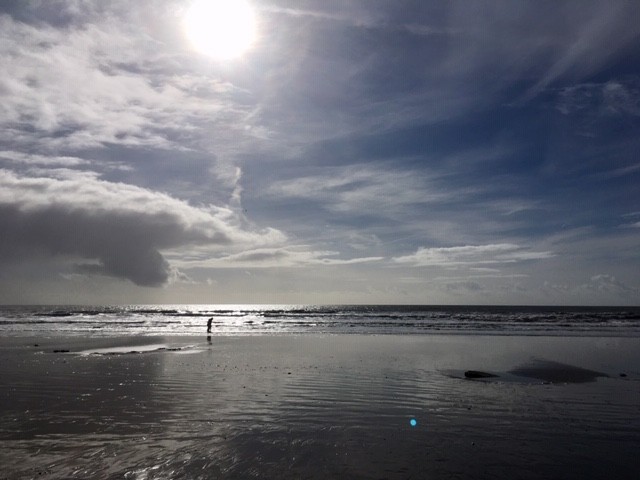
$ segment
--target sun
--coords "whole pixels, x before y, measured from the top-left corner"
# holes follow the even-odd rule
[[[195,0],[189,8],[184,18],[186,33],[193,46],[202,53],[218,59],[230,59],[238,57],[248,50],[255,40],[256,28],[255,15],[249,3],[244,0]]]

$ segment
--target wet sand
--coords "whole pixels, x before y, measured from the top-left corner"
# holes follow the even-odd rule
[[[106,478],[145,479],[176,478],[372,478],[637,478],[640,437],[640,338],[409,336],[308,335],[302,336],[222,337],[163,337],[4,339],[0,340],[0,478]],[[469,370],[487,372],[498,376],[468,380],[463,373]]]

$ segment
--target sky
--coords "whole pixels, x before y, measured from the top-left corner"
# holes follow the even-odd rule
[[[640,296],[640,2],[556,1],[251,0],[256,35],[248,49],[232,58],[212,57],[194,46],[186,19],[191,0],[2,0],[0,10],[0,303],[79,304],[167,303],[472,304],[639,305]]]

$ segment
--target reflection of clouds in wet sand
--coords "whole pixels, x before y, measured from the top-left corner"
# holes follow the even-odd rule
[[[4,475],[13,478],[31,477],[46,474],[51,478],[61,478],[74,475],[80,478],[103,477],[121,465],[120,456],[128,439],[156,429],[157,412],[162,409],[154,394],[154,381],[162,367],[162,357],[139,356],[135,359],[121,356],[54,354],[49,345],[60,340],[39,340],[39,348],[20,352],[20,362],[11,361],[11,352],[1,348],[3,371],[1,383],[0,410],[3,414],[0,421],[0,448]],[[76,341],[69,340],[64,343],[73,353]]]
[[[556,347],[538,348],[540,340],[518,339],[359,337],[333,338],[270,338],[223,341],[219,349],[212,349],[209,362],[182,364],[177,356],[167,360],[165,374],[172,376],[189,371],[193,381],[184,379],[179,407],[181,420],[171,426],[171,437],[179,438],[189,431],[194,443],[172,453],[173,461],[162,465],[163,472],[177,471],[186,476],[195,474],[199,467],[214,468],[229,477],[259,476],[265,478],[337,478],[344,475],[360,478],[454,475],[474,479],[480,469],[497,478],[511,478],[522,464],[536,464],[536,473],[581,472],[586,479],[594,471],[603,473],[602,460],[624,458],[617,435],[629,419],[620,414],[633,406],[618,403],[618,408],[609,410],[607,429],[615,433],[604,443],[597,439],[603,435],[600,408],[629,388],[629,384],[569,386],[547,391],[547,385],[499,383],[484,384],[446,377],[436,370],[437,365],[467,366],[488,355],[502,371],[522,362],[530,352],[551,354]],[[552,359],[575,355],[585,344],[577,339]],[[581,434],[579,455],[563,446],[572,445],[576,434]],[[473,345],[492,348],[491,354],[463,349]],[[413,430],[407,422],[415,416],[420,424]],[[189,454],[192,461],[180,464],[179,457]],[[590,394],[592,402],[584,405],[582,397]],[[205,422],[189,422],[200,415]],[[198,384],[200,392],[188,390]]]
[[[554,339],[442,336],[294,336],[285,337],[217,337],[210,346],[204,340],[150,341],[146,345],[192,346],[193,356],[165,349],[136,354],[98,355],[29,355],[24,362],[14,362],[9,377],[20,402],[14,405],[2,384],[4,415],[0,421],[0,457],[9,474],[35,476],[38,469],[51,472],[50,478],[78,477],[157,478],[397,478],[450,477],[475,478],[479,475],[501,478],[553,476],[569,472],[587,478],[606,473],[609,464],[629,465],[627,445],[640,443],[640,427],[631,393],[639,377],[638,339],[613,339],[615,350],[596,339]],[[542,385],[538,382],[470,381],[441,374],[443,369],[483,368],[503,372],[529,362],[531,352],[558,362],[570,362],[600,370],[612,376],[584,384]],[[634,366],[625,380],[611,374],[623,363]],[[591,361],[574,362],[588,350]],[[535,465],[535,471],[522,471],[522,465]],[[411,418],[418,420],[415,429],[408,423]],[[6,349],[0,349],[0,356],[10,356]]]

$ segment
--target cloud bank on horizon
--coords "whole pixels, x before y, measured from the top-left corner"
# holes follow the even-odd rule
[[[0,303],[401,303],[640,304],[640,5],[633,2],[568,1],[560,3],[386,1],[252,0],[257,30],[252,46],[237,58],[210,58],[193,48],[184,27],[190,0],[97,1],[93,0],[3,1],[0,15]]]

